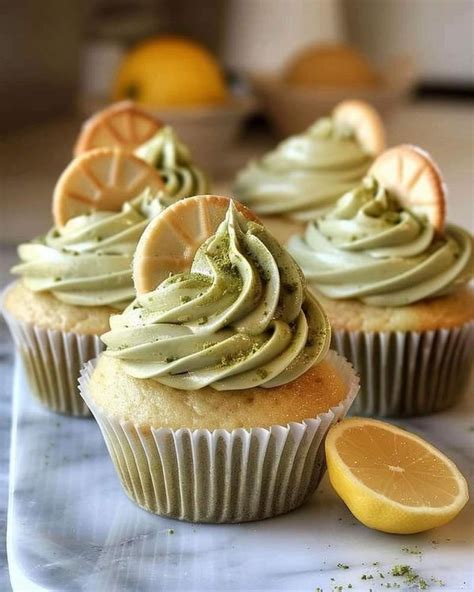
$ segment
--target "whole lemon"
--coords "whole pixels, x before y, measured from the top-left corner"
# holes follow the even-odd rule
[[[119,68],[113,93],[114,100],[130,99],[151,107],[165,107],[211,105],[222,103],[227,99],[228,93],[223,75],[216,60],[208,50],[194,42],[182,37],[166,36],[167,37],[151,38],[140,43],[127,54]]]
[[[318,45],[307,47],[292,60],[285,74],[285,79],[288,83],[299,86],[327,88],[362,87],[369,87],[378,84],[378,76],[367,59],[355,49],[344,45]]]

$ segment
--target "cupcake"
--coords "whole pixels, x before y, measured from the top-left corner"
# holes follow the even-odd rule
[[[412,146],[402,145],[384,152],[373,164],[366,179],[356,188],[342,196],[330,212],[308,224],[304,234],[291,237],[288,249],[301,266],[309,284],[316,290],[332,324],[334,347],[352,362],[361,375],[361,392],[352,410],[356,414],[398,417],[426,414],[443,409],[455,403],[465,392],[469,379],[474,341],[474,289],[469,283],[474,273],[473,241],[468,232],[452,224],[445,224],[445,187],[437,167],[426,153]]]
[[[151,115],[129,101],[109,106],[96,114],[85,123],[75,144],[74,152],[76,156],[60,177],[53,195],[54,227],[45,235],[19,246],[18,252],[21,262],[11,270],[22,278],[6,290],[3,300],[4,313],[24,362],[32,391],[40,401],[51,410],[71,415],[89,415],[89,410],[77,392],[77,380],[82,363],[97,356],[103,348],[99,336],[109,330],[109,315],[123,309],[135,298],[131,269],[132,257],[138,240],[150,219],[176,200],[208,190],[208,178],[193,164],[188,150],[177,138],[171,128],[165,127]]]
[[[331,116],[320,119],[302,134],[285,139],[276,149],[257,161],[251,163],[237,176],[234,191],[238,199],[254,210],[273,233],[284,243],[292,234],[303,230],[305,221],[310,220],[333,205],[342,194],[356,186],[366,174],[375,156],[384,149],[384,130],[379,116],[371,106],[360,101],[345,101],[336,106]]]
[[[160,173],[144,161],[119,149],[99,148],[85,153],[73,160],[60,177],[54,192],[53,203],[54,227],[45,235],[19,246],[18,253],[21,262],[11,270],[22,279],[8,286],[3,297],[3,312],[25,365],[32,392],[48,409],[71,415],[87,415],[88,411],[77,391],[77,380],[81,365],[103,349],[99,336],[109,329],[108,320],[111,314],[126,307],[134,297],[131,267],[133,252],[147,222],[163,208],[159,197],[164,193]]]
[[[97,420],[126,494],[142,508],[163,516],[199,522],[237,522],[260,519],[284,513],[300,505],[316,488],[324,471],[323,442],[329,427],[345,415],[358,389],[358,380],[349,364],[329,349],[330,329],[325,313],[314,296],[307,289],[299,267],[266,229],[245,207],[225,197],[201,196],[183,200],[166,209],[149,224],[137,246],[133,266],[137,299],[120,314],[111,318],[111,331],[102,336],[107,350],[85,366],[80,381],[81,393]]]

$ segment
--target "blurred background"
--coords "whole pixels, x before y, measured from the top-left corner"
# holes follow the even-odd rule
[[[71,157],[72,147],[82,121],[97,109],[118,98],[132,97],[158,113],[163,120],[172,124],[192,150],[196,160],[210,171],[218,188],[227,187],[235,172],[249,159],[271,148],[280,137],[304,130],[315,118],[328,112],[342,98],[360,97],[372,102],[386,120],[389,144],[405,141],[422,145],[438,160],[451,190],[450,218],[463,222],[473,217],[471,194],[473,182],[474,0],[198,0],[23,0],[0,3],[0,242],[7,247],[42,232],[50,226],[50,200],[55,181]],[[160,37],[177,35],[187,59],[159,43]]]

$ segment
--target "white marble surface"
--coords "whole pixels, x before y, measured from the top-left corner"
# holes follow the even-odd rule
[[[226,526],[194,525],[160,518],[143,512],[124,496],[94,420],[73,419],[52,415],[38,406],[30,397],[21,372],[17,367],[14,384],[13,437],[11,460],[8,541],[10,572],[14,591],[24,592],[41,590],[102,592],[193,591],[315,591],[318,587],[325,591],[354,590],[386,590],[386,584],[399,584],[404,591],[411,588],[403,579],[389,575],[391,568],[398,564],[409,565],[426,580],[430,590],[473,590],[472,556],[474,507],[472,502],[455,521],[444,527],[421,535],[397,536],[378,533],[360,525],[335,495],[326,479],[308,504],[288,515],[258,523]],[[473,485],[472,445],[474,437],[471,399],[454,410],[427,418],[403,422],[444,449],[458,464]],[[438,578],[445,582],[444,587],[431,579]]]

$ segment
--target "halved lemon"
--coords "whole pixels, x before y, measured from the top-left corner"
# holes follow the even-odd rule
[[[158,171],[146,162],[128,152],[118,149],[100,148],[86,152],[72,160],[60,177],[56,185],[53,196],[53,215],[56,226],[62,226],[71,218],[94,210],[113,211],[119,211],[123,203],[136,197],[148,187],[154,193],[164,189],[164,184]]]
[[[326,455],[329,477],[334,488],[355,516],[368,527],[385,532],[405,534],[420,532],[443,525],[453,519],[468,501],[468,490],[466,481],[454,463],[432,445],[415,435],[385,422],[362,418],[349,418],[331,428],[326,440]]]
[[[340,103],[333,109],[333,117],[336,122],[351,128],[360,144],[367,153],[373,156],[380,154],[385,149],[385,133],[382,121],[376,110],[369,104],[359,100],[348,100]]]
[[[84,123],[75,144],[74,151],[75,156],[92,149],[104,147],[119,147],[133,152],[136,148],[150,139],[163,126],[162,122],[146,111],[140,108],[131,101],[123,101],[114,104],[98,112]]]
[[[231,201],[228,197],[212,195],[204,195],[189,198],[176,202],[151,221],[140,238],[134,257],[133,268],[133,274],[136,291],[140,294],[153,290],[170,274],[182,273],[190,268],[197,250],[216,230],[225,217]],[[249,219],[258,221],[251,211],[238,202],[234,202],[239,210]]]
[[[446,189],[439,169],[429,154],[417,147],[409,145],[399,145],[384,152],[376,159],[367,173],[374,176],[380,183],[384,187],[393,193],[402,205],[427,218],[432,225],[439,231],[443,231],[446,211],[445,199]]]

